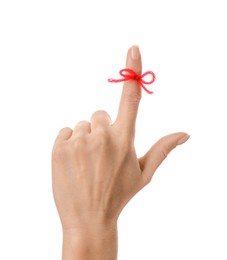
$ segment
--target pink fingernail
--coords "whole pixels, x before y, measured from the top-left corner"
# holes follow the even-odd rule
[[[136,45],[135,45],[131,47],[131,56],[133,60],[138,60],[140,57],[140,51],[138,46]]]
[[[177,145],[180,145],[186,142],[190,137],[190,135],[186,134],[185,136],[178,140]]]

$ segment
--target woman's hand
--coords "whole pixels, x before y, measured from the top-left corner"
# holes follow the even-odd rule
[[[61,221],[63,229],[63,233],[66,237],[70,237],[83,248],[83,244],[90,240],[91,249],[94,241],[95,253],[91,259],[116,259],[116,241],[111,249],[111,240],[116,240],[116,224],[120,213],[130,199],[150,181],[155,171],[165,158],[170,151],[178,145],[183,143],[190,137],[182,132],[169,135],[162,138],[141,158],[137,158],[136,152],[134,146],[135,126],[138,108],[141,97],[141,89],[138,85],[137,81],[132,80],[124,83],[124,85],[117,118],[113,124],[108,114],[104,111],[97,111],[92,116],[90,122],[84,121],[79,122],[73,130],[69,128],[65,128],[60,131],[57,137],[53,148],[52,161],[53,192],[55,201]],[[142,67],[140,52],[137,46],[134,46],[128,50],[126,67],[132,69],[140,75]],[[98,256],[100,250],[99,246],[105,247],[104,241],[108,241],[107,252]],[[90,259],[89,255],[74,259]],[[82,256],[85,251],[81,250]]]

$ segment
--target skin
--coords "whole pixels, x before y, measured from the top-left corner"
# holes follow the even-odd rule
[[[134,143],[136,116],[141,98],[141,88],[135,80],[125,81],[124,84],[117,117],[113,124],[106,111],[96,111],[89,121],[82,121],[77,124],[74,129],[64,128],[60,131],[53,146],[52,157],[52,174],[53,192],[56,205],[61,221],[63,232],[63,241],[62,260],[117,260],[117,220],[124,207],[133,196],[151,181],[153,174],[172,149],[187,141],[190,136],[183,132],[171,134],[162,138],[150,148],[143,157],[137,158]],[[141,73],[142,67],[141,55],[137,46],[133,46],[128,50],[126,63],[126,67],[133,69],[136,73]]]

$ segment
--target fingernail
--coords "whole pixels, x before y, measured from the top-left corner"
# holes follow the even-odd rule
[[[131,47],[131,56],[133,60],[138,60],[140,57],[140,51],[138,46],[136,45],[135,45]]]
[[[177,145],[180,145],[184,143],[189,139],[190,135],[186,134],[185,136],[178,140]]]

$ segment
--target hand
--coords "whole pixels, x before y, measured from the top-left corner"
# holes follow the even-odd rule
[[[122,210],[130,199],[140,190],[149,183],[155,171],[166,157],[170,151],[180,144],[184,143],[190,137],[182,132],[169,135],[164,137],[151,147],[149,151],[141,158],[137,158],[134,144],[135,126],[138,108],[141,98],[141,89],[138,85],[137,81],[131,80],[124,83],[123,91],[116,120],[113,124],[108,114],[104,111],[97,111],[92,116],[90,122],[84,121],[79,122],[73,130],[69,128],[65,128],[60,131],[57,137],[53,148],[52,161],[53,192],[55,201],[61,221],[64,233],[75,231],[86,237],[85,233],[96,234],[100,230],[115,229],[118,217]],[[138,47],[134,46],[128,50],[126,67],[133,69],[136,73],[141,73],[142,66],[140,53]]]

